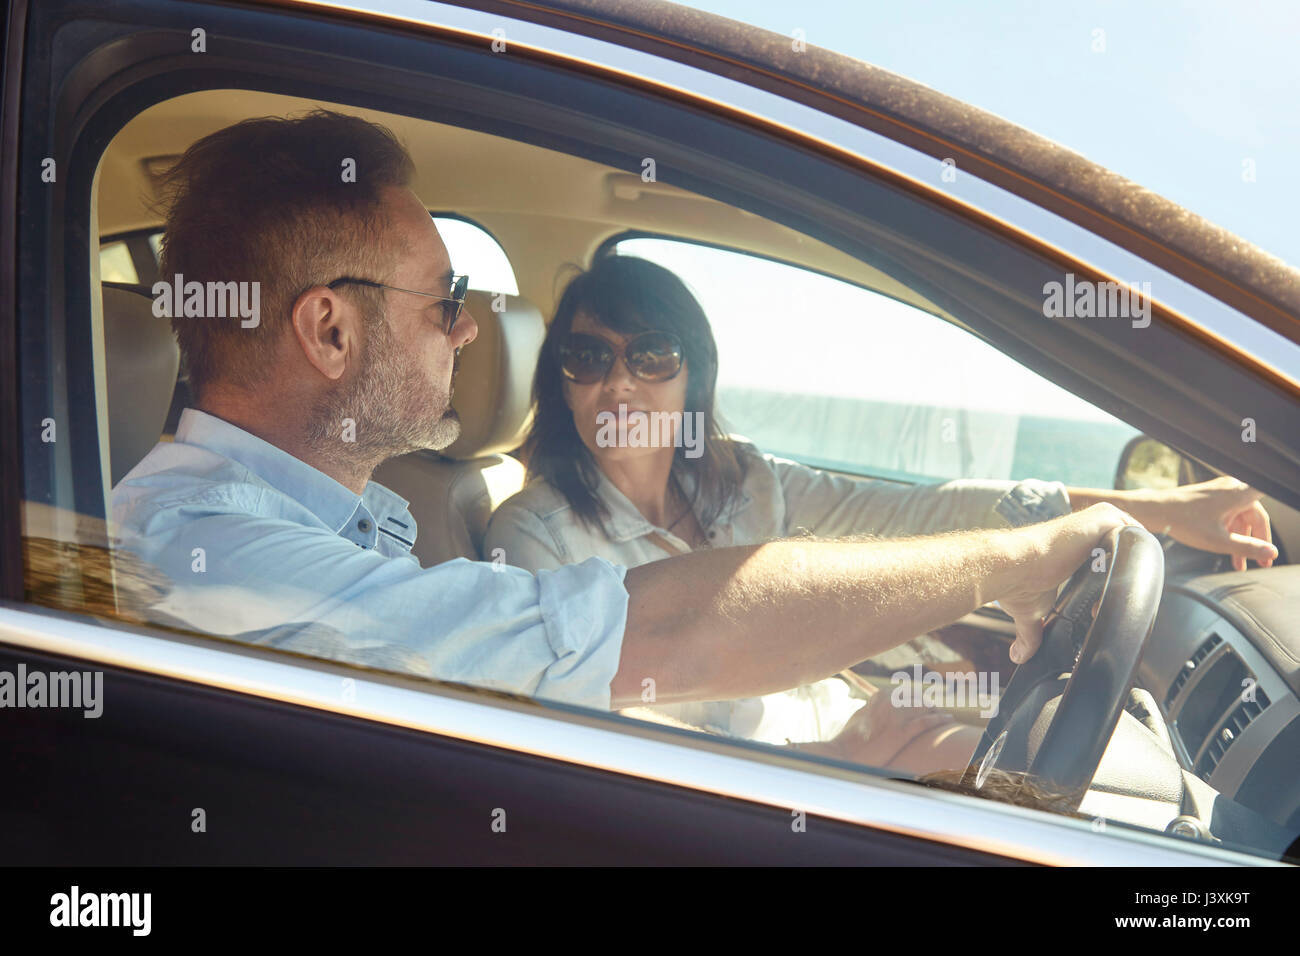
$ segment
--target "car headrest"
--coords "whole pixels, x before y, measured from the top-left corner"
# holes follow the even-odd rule
[[[145,295],[105,283],[102,287],[111,483],[115,486],[158,442],[168,415],[179,367],[179,349],[168,319],[153,316],[153,301]]]
[[[520,445],[531,423],[531,389],[537,361],[545,334],[545,323],[538,309],[522,297],[474,291],[469,293],[465,306],[478,324],[478,335],[474,341],[462,349],[452,403],[461,418],[462,430],[460,438],[442,453],[448,457],[463,460],[494,454],[508,453]]]

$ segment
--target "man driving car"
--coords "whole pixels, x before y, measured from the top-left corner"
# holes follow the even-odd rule
[[[476,320],[463,308],[464,288],[425,206],[410,187],[413,161],[389,132],[359,118],[321,111],[297,118],[248,120],[197,141],[165,178],[166,227],[161,269],[165,282],[256,283],[260,313],[255,322],[170,311],[195,395],[171,442],[160,443],[113,489],[112,520],[121,544],[166,573],[174,585],[158,612],[195,629],[229,636],[257,632],[268,645],[605,709],[641,704],[648,686],[659,703],[757,696],[821,679],[995,600],[1016,620],[1015,660],[1033,655],[1056,590],[1114,528],[1137,521],[1194,545],[1269,564],[1276,555],[1258,494],[1230,478],[1160,494],[1073,491],[1070,515],[1020,528],[993,528],[898,540],[785,541],[701,551],[626,570],[598,558],[538,573],[461,559],[422,569],[410,553],[417,529],[403,499],[369,479],[383,460],[415,450],[446,448],[460,433],[451,397],[458,352],[476,337]]]

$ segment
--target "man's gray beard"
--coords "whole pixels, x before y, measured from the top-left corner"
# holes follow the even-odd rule
[[[335,447],[340,455],[360,465],[375,465],[391,457],[422,449],[438,450],[449,446],[461,435],[460,418],[451,406],[449,392],[433,386],[421,391],[427,379],[412,354],[398,349],[385,317],[369,327],[358,374],[320,400],[313,411],[307,439],[316,447]],[[348,440],[347,418],[355,423]]]

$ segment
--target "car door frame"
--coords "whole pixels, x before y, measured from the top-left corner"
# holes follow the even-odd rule
[[[425,750],[467,745],[532,766],[537,759],[561,763],[592,781],[614,779],[618,787],[668,786],[679,796],[707,795],[713,805],[724,808],[765,808],[767,825],[779,817],[782,840],[789,826],[791,794],[798,793],[813,819],[851,823],[835,840],[861,839],[877,847],[900,836],[949,863],[954,852],[968,862],[987,861],[989,854],[1045,862],[1134,859],[1135,852],[1148,862],[1260,862],[1254,858],[1208,848],[1192,847],[1142,833],[1097,835],[1080,822],[1053,818],[1016,808],[885,782],[860,770],[825,764],[812,765],[757,747],[718,742],[559,708],[527,712],[528,733],[563,737],[559,727],[579,728],[582,741],[602,738],[607,749],[595,757],[591,751],[542,752],[503,732],[484,734],[482,704],[458,699],[461,690],[441,687],[437,693],[402,686],[406,694],[391,713],[378,713],[372,705],[358,706],[357,699],[392,691],[403,679],[377,674],[359,675],[326,662],[302,660],[291,663],[260,658],[254,649],[241,646],[213,646],[210,640],[156,637],[121,624],[108,624],[58,612],[36,611],[22,604],[19,519],[21,490],[13,480],[6,481],[6,598],[0,635],[4,653],[55,664],[95,663],[119,685],[129,729],[155,736],[149,755],[173,754],[181,739],[165,736],[169,728],[157,724],[158,709],[149,707],[139,682],[152,683],[176,699],[178,694],[221,700],[224,715],[286,713],[285,708],[309,711],[308,717],[338,727],[337,721],[364,721],[370,726],[417,728]],[[22,170],[4,185],[6,263],[31,250],[19,249],[16,227],[20,193],[30,182],[32,162],[45,152],[40,144],[19,136],[17,110],[5,110],[5,141],[21,148],[5,155],[18,157]],[[21,282],[8,286],[0,320],[17,341],[18,298],[57,309],[63,304],[52,294],[53,275],[76,276],[58,250],[50,259],[62,268],[45,269],[45,274],[19,273]],[[351,679],[353,700],[301,698],[288,685],[319,680],[324,673],[336,687]],[[467,705],[439,722],[417,717],[418,705],[433,699]],[[639,767],[626,766],[612,753],[635,739],[646,741],[648,755]],[[174,16],[175,8],[135,3],[141,25]],[[734,772],[750,767],[752,779],[739,791],[718,783],[723,767]],[[535,851],[549,859],[563,858],[573,847],[543,839]],[[101,133],[86,143],[64,128],[61,143],[89,150],[107,143]],[[23,451],[16,413],[3,430],[7,448]],[[69,780],[60,761],[46,764],[52,793]],[[248,24],[266,25],[252,10],[219,10],[228,23],[240,15]],[[418,34],[465,43],[467,31],[418,30]],[[17,411],[17,374],[2,387],[7,406]],[[89,754],[93,734],[54,734],[65,745],[74,739]],[[946,830],[935,818],[941,805],[963,822]],[[17,103],[18,92],[10,88],[12,60],[6,60],[5,103]],[[284,666],[284,682],[268,684],[262,670]],[[109,808],[101,800],[98,833],[111,829]],[[490,709],[495,714],[522,713],[497,700]],[[569,59],[564,67],[590,75],[591,66]],[[259,663],[242,682],[235,677],[251,658]],[[280,847],[281,852],[304,850],[313,844],[305,840]],[[327,752],[328,733],[317,738],[316,759]],[[553,67],[565,59],[555,53],[536,56]],[[614,815],[635,827],[647,826],[641,817]],[[735,848],[755,837],[752,831],[737,834]],[[77,310],[76,290],[68,292],[68,313]],[[236,753],[241,741],[231,736],[223,744]],[[731,764],[737,747],[748,750],[739,764]],[[491,43],[491,34],[476,34],[474,43]],[[63,206],[45,207],[49,222]],[[602,82],[630,82],[611,73]],[[125,44],[117,44],[111,53],[122,58]],[[536,703],[510,702],[521,708],[537,708]],[[103,847],[124,851],[106,837]],[[708,754],[708,760],[688,759],[691,754]],[[51,67],[48,58],[35,57],[43,67]],[[78,454],[89,461],[92,452],[84,448]],[[129,71],[129,60],[113,67]],[[222,726],[215,716],[206,726]],[[990,827],[1000,835],[989,842]],[[70,118],[85,123],[86,117],[78,114]],[[92,99],[102,91],[84,91]],[[11,28],[9,52],[16,33]]]

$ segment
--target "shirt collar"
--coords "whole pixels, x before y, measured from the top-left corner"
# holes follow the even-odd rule
[[[652,532],[656,529],[598,467],[596,493],[606,507],[608,514],[603,524],[606,536],[613,542],[622,543]]]
[[[370,481],[360,496],[322,472],[276,446],[222,419],[193,408],[187,408],[182,411],[174,437],[175,442],[198,446],[237,462],[265,482],[305,507],[336,535],[356,526],[361,510],[386,522],[392,517],[404,522],[409,518],[408,501],[376,482]]]
[[[605,535],[613,542],[622,543],[651,533],[657,530],[597,466],[596,471],[598,478],[596,493],[608,510],[608,517],[604,524]],[[723,529],[730,524],[739,513],[751,503],[752,497],[741,488],[738,493],[722,510],[714,524],[715,528]],[[697,479],[693,472],[688,471],[681,475],[683,490],[688,497],[694,495]]]

